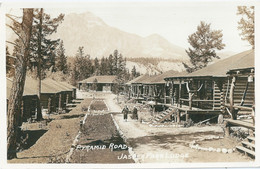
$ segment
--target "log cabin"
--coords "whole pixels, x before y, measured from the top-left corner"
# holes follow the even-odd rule
[[[193,120],[202,120],[209,116],[214,116],[219,114],[223,112],[224,106],[224,90],[225,86],[228,82],[228,77],[227,72],[232,69],[240,68],[245,67],[252,67],[254,64],[254,50],[249,50],[221,60],[214,62],[216,63],[211,64],[206,67],[199,70],[183,76],[181,75],[166,77],[165,79],[167,84],[172,87],[170,89],[170,94],[173,100],[169,106],[173,107],[178,111],[180,116],[184,115],[186,116],[186,122],[190,117]],[[198,114],[203,115],[198,117]],[[180,120],[180,117],[176,118]]]
[[[43,109],[47,109],[49,113],[54,112],[60,112],[64,110],[66,110],[66,105],[72,101],[73,97],[72,98],[73,90],[73,89],[67,87],[61,83],[49,78],[45,78],[47,79],[42,80],[41,99],[40,97],[41,103],[42,110]]]
[[[150,75],[146,74],[142,75],[141,75],[126,83],[126,86],[128,86],[128,92],[129,98],[133,98],[142,100],[144,99],[143,94],[144,94],[144,90],[143,89],[144,85],[143,85],[145,81],[151,77]]]
[[[70,90],[72,90],[72,99],[76,99],[77,98],[76,93],[76,89],[78,89],[74,86],[66,82],[58,82],[60,83],[66,87]]]
[[[111,76],[105,75],[107,76],[93,76],[79,82],[78,83],[78,88],[79,90],[88,91],[98,91],[107,92],[111,92],[112,90],[113,85],[115,84],[116,76]]]
[[[38,97],[37,92],[38,81],[28,76],[27,75],[25,82],[24,90],[23,95],[23,99],[21,108],[21,112],[23,115],[22,122],[26,122],[29,119],[37,120],[37,113],[40,112],[45,109],[49,113],[51,113],[64,110],[66,109],[66,104],[70,103],[75,96],[75,93],[73,97],[73,91],[76,88],[67,84],[64,84],[64,82],[58,82],[49,78],[42,80],[41,85],[41,98]],[[9,97],[12,85],[12,80],[11,78],[7,78],[7,107],[8,105],[8,97]]]
[[[251,157],[251,158],[255,158],[255,72],[254,63],[249,67],[239,67],[232,69],[227,72],[228,78],[228,82],[226,85],[224,92],[225,93],[224,106],[226,111],[231,117],[224,119],[225,131],[225,135],[228,136],[235,132],[231,130],[235,125],[236,129],[238,126],[241,130],[241,127],[246,129],[244,135],[246,136],[240,144],[235,147],[240,152]],[[249,66],[251,65],[246,65]]]
[[[230,116],[230,118],[225,120],[228,127],[228,128],[232,126],[241,126],[253,130],[255,129],[255,79],[254,81],[255,75],[255,71],[254,67],[249,67],[245,68],[238,68],[230,70],[227,72],[228,78],[228,82],[225,87],[224,93],[225,93],[225,100],[224,104],[225,110]],[[229,130],[228,129],[227,134],[229,134]],[[245,118],[242,117],[247,117]]]
[[[38,119],[37,119],[37,115],[36,113],[40,111],[40,108],[39,99],[37,95],[37,92],[31,88],[30,88],[26,86],[25,85],[22,100],[21,107],[20,112],[21,110],[21,118],[19,123],[21,126],[23,121],[24,122],[29,121],[27,120],[31,118],[34,120],[40,120]],[[8,109],[8,105],[9,97],[11,92],[12,84],[13,82],[11,78],[6,78],[7,86],[7,99],[6,97],[7,103],[7,107]]]
[[[184,75],[188,73],[184,72],[179,72],[172,70],[170,70],[160,74],[150,77],[143,82],[143,88],[144,92],[143,95],[146,99],[147,100],[152,100],[156,102],[157,103],[162,103],[166,104],[171,102],[170,92],[170,87],[166,82],[164,79],[169,76],[175,75]]]

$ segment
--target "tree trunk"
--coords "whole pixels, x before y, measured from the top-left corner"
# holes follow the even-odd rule
[[[41,8],[40,11],[39,15],[40,15],[39,31],[38,29],[39,32],[38,35],[39,33],[38,38],[38,48],[37,52],[38,56],[37,74],[38,78],[38,89],[37,94],[40,100],[41,88],[41,62],[42,60],[41,51],[42,53],[41,49],[41,45],[42,37],[41,39],[42,33],[42,20],[43,8]]]
[[[233,106],[234,106],[234,91],[236,79],[235,75],[232,79],[230,90],[229,103],[230,101],[230,111],[232,115],[231,119],[232,118],[234,120],[238,119],[237,118],[236,116],[237,116],[236,112]]]
[[[33,9],[32,9],[26,8],[28,9],[23,9],[23,19],[21,25],[21,29],[22,29],[20,37],[21,37],[20,41],[22,41],[21,46],[17,55],[16,63],[15,68],[15,74],[13,80],[12,88],[11,90],[11,94],[9,98],[9,103],[7,117],[8,124],[7,129],[7,158],[9,159],[16,158],[16,144],[19,124],[20,112],[20,107],[24,88],[26,73],[27,64],[29,56],[29,47],[32,30],[33,13]]]
[[[38,37],[38,52],[37,50],[38,58],[37,72],[38,80],[38,91],[37,93],[39,100],[38,104],[39,103],[37,110],[37,120],[41,119],[42,118],[41,113],[41,101],[40,103],[41,99],[41,79],[42,79],[41,75],[42,71],[41,73],[42,59],[43,59],[42,56],[42,50],[41,46],[42,42],[42,24],[43,12],[43,8],[41,8],[40,11],[39,16],[40,14],[40,20],[38,34],[39,34]]]

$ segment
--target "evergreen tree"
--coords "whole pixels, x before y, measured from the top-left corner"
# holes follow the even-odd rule
[[[79,47],[79,48],[76,55],[76,60],[75,64],[77,73],[78,75],[77,80],[79,80],[79,81],[87,78],[91,76],[92,74],[92,64],[90,58],[90,56],[89,55],[85,55],[84,52],[84,47]]]
[[[104,75],[108,74],[107,64],[108,62],[107,58],[103,57],[102,58],[100,63],[100,67],[99,72],[100,70],[100,75]]]
[[[122,91],[123,91],[123,86],[127,79],[125,78],[128,77],[128,76],[127,72],[128,73],[126,69],[126,61],[127,60],[123,59],[123,57],[121,53],[120,55],[116,49],[114,53],[114,59],[115,57],[113,65],[117,65],[116,66],[116,69],[114,69],[116,77],[115,81],[116,85],[115,83],[113,91],[117,94]],[[116,64],[115,63],[116,61]]]
[[[241,15],[241,17],[242,17],[238,23],[238,29],[241,30],[241,31],[240,35],[242,36],[242,40],[244,40],[248,41],[250,45],[252,45],[253,50],[254,48],[254,41],[255,37],[254,30],[254,6],[246,7],[248,6],[238,6],[238,8],[237,15]]]
[[[131,71],[131,75],[133,78],[136,77],[137,73],[136,71],[136,67],[134,65]]]
[[[52,33],[56,32],[58,26],[62,21],[65,15],[61,14],[56,18],[51,18],[49,14],[44,13],[43,7],[39,9],[34,10],[34,17],[32,29],[32,34],[30,42],[31,58],[36,62],[37,72],[37,76],[39,81],[38,88],[38,96],[40,99],[41,87],[41,81],[44,71],[52,66],[52,62],[51,64],[50,59],[53,55],[53,51],[56,49],[59,40],[52,40],[48,38]],[[35,64],[31,64],[33,65],[29,65],[30,67],[35,66]]]
[[[93,75],[93,71],[92,69],[93,65],[92,67],[92,62],[90,58],[90,55],[86,55],[83,59],[83,64],[81,68],[83,73],[83,79],[85,79]]]
[[[93,80],[93,82],[92,86],[91,86],[93,91],[96,91],[98,87],[97,85],[97,81],[98,82],[96,78]]]
[[[113,54],[112,65],[111,64],[112,68],[112,75],[116,75],[118,73],[119,65],[120,67],[119,63],[120,65],[119,60],[119,54],[118,50],[114,50]]]
[[[114,72],[114,68],[115,70],[113,55],[110,54],[107,61],[107,72],[108,70],[107,74],[110,75],[115,75]]]
[[[13,76],[14,74],[14,68],[15,60],[13,56],[10,56],[9,50],[7,45],[6,47],[6,76],[9,77]]]
[[[55,63],[56,68],[58,71],[62,71],[64,74],[67,73],[67,67],[68,69],[67,62],[67,57],[65,55],[65,51],[63,43],[63,41],[61,41],[59,45],[59,49],[58,47],[57,52],[56,65]]]
[[[84,47],[79,47],[76,55],[75,66],[75,74],[77,74],[77,76],[75,76],[76,80],[78,81],[83,80],[83,69],[82,71],[83,64],[83,60],[85,56],[84,51]]]
[[[76,66],[76,62],[75,64],[76,60],[71,67],[72,67],[71,74],[71,78],[70,83],[74,86],[78,85],[77,84],[77,80],[79,79],[78,76],[78,72]]]
[[[33,12],[34,9],[30,8],[24,8],[23,11],[22,21],[21,23],[13,19],[13,25],[7,25],[18,35],[18,39],[16,39],[14,44],[16,44],[14,50],[14,55],[16,56],[15,71],[11,92],[8,100],[7,123],[7,158],[10,159],[16,158],[17,146],[19,127],[21,124],[21,111],[20,111],[25,82],[27,66],[30,55],[29,54],[30,41],[32,33],[32,29],[33,17],[34,17]]]
[[[93,71],[95,74],[96,75],[100,75],[100,66],[98,58],[96,57],[94,60],[94,66],[92,67],[94,67]]]
[[[225,44],[222,43],[222,39],[223,33],[222,35],[222,30],[211,30],[210,26],[212,25],[206,23],[202,21],[201,20],[200,25],[197,26],[197,31],[188,37],[188,41],[192,47],[187,50],[186,51],[186,52],[190,58],[190,61],[192,65],[192,67],[190,67],[186,64],[184,64],[188,72],[192,72],[207,66],[208,63],[212,61],[213,58],[219,58],[216,53],[215,50],[220,50],[224,49],[225,45]]]

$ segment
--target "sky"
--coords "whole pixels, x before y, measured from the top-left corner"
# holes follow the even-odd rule
[[[238,5],[243,5],[242,3],[231,1],[224,1],[220,2],[212,1],[206,1],[198,2],[186,1],[182,2],[178,1],[138,1],[140,2],[132,1],[115,2],[111,1],[96,1],[94,2],[88,1],[83,3],[73,4],[53,5],[51,9],[49,4],[46,6],[45,11],[53,16],[56,16],[60,13],[68,14],[71,13],[82,13],[87,11],[91,12],[102,19],[107,24],[110,26],[115,27],[126,32],[133,33],[144,37],[153,34],[159,34],[173,44],[187,49],[189,46],[187,39],[189,35],[195,32],[201,20],[211,24],[212,29],[219,30],[223,30],[223,41],[226,45],[225,49],[221,51],[231,51],[237,53],[250,49],[251,47],[247,41],[241,40],[240,32],[237,28],[240,17],[236,15]]]

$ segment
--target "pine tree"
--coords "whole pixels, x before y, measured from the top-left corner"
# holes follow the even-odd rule
[[[7,159],[17,158],[16,152],[17,142],[17,138],[19,130],[19,125],[21,125],[21,114],[20,110],[24,87],[26,76],[26,72],[28,61],[30,56],[29,53],[30,41],[32,33],[32,29],[33,17],[34,17],[32,8],[24,8],[23,11],[22,22],[20,23],[12,19],[14,22],[12,26],[8,25],[18,36],[19,38],[15,40],[14,56],[16,56],[15,71],[12,87],[8,103],[7,120]]]
[[[113,55],[110,54],[107,61],[107,72],[108,70],[107,74],[110,75],[115,75],[114,72],[114,68],[115,70]]]
[[[112,67],[112,75],[116,75],[118,72],[119,66],[120,66],[118,62],[119,62],[118,58],[119,60],[119,54],[118,50],[114,50],[113,54]]]
[[[13,76],[14,74],[14,68],[15,60],[13,56],[10,56],[10,52],[9,51],[8,46],[6,46],[6,76],[9,77]]]
[[[94,91],[96,91],[98,87],[97,85],[97,81],[98,82],[96,78],[93,80],[92,89]]]
[[[186,64],[184,64],[188,71],[192,72],[207,66],[209,62],[211,62],[213,58],[219,58],[216,53],[215,50],[220,50],[224,49],[225,45],[225,44],[222,43],[222,39],[223,33],[222,35],[222,30],[211,30],[211,24],[207,24],[201,20],[200,25],[197,26],[197,31],[188,37],[188,41],[192,47],[187,49],[186,52],[190,58],[190,61],[192,65],[192,67],[190,67]]]
[[[100,66],[98,58],[96,57],[94,60],[93,73],[94,71],[95,75],[100,75]]]
[[[68,67],[67,64],[67,57],[65,55],[65,51],[63,43],[63,41],[61,41],[59,45],[59,49],[58,47],[57,52],[56,65],[55,63],[56,68],[58,71],[62,71],[65,75],[67,72]]]
[[[71,72],[71,76],[70,83],[74,86],[78,85],[77,84],[77,80],[79,79],[78,76],[78,72],[76,67],[76,63],[75,62],[77,61],[74,61],[73,65],[71,66],[72,68]]]
[[[41,87],[41,81],[43,77],[44,71],[52,66],[49,58],[53,56],[53,52],[56,48],[59,40],[52,40],[48,38],[52,33],[56,32],[58,26],[62,21],[65,15],[61,14],[56,18],[51,18],[49,14],[44,13],[43,7],[39,9],[34,10],[34,18],[32,30],[32,36],[30,42],[31,58],[36,62],[37,66],[36,65],[37,70],[37,77],[39,82],[38,87],[38,96],[40,99]],[[29,66],[35,66],[35,64]]]
[[[126,77],[128,77],[127,73],[128,73],[126,69],[126,61],[123,57],[121,53],[120,55],[117,50],[115,50],[114,55],[114,61],[113,65],[115,66],[116,65],[116,69],[114,69],[116,77],[115,82],[114,88],[113,91],[117,94],[123,90],[123,85],[126,81]],[[116,64],[115,63],[116,61]]]
[[[78,75],[78,79],[76,80],[80,80],[79,81],[87,78],[91,76],[92,74],[92,64],[90,58],[90,56],[89,55],[85,55],[84,52],[84,47],[79,47],[79,48],[76,55],[76,63],[75,63]]]
[[[136,76],[137,72],[136,71],[136,67],[134,65],[131,71],[131,75],[134,79]]]
[[[254,30],[254,22],[255,24],[254,17],[254,6],[246,7],[248,6],[238,6],[237,16],[238,15],[240,15],[242,17],[238,23],[238,29],[242,31],[241,32],[240,35],[242,36],[242,40],[244,40],[248,41],[250,45],[252,45],[253,50],[254,48],[254,41],[255,37]]]
[[[76,80],[78,81],[83,80],[82,74],[84,73],[82,71],[83,59],[85,55],[84,52],[84,47],[79,47],[76,55],[75,66],[75,74],[77,74],[77,76],[75,76]]]
[[[108,62],[107,58],[103,57],[102,58],[100,64],[100,70],[99,68],[100,72],[100,75],[106,75],[108,71],[107,66],[107,62]]]

